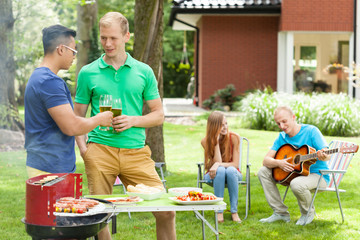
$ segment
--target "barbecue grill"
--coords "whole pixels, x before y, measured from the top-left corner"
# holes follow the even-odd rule
[[[26,209],[25,218],[21,219],[25,226],[26,232],[31,236],[33,240],[50,239],[85,239],[91,237],[96,237],[99,231],[105,227],[111,219],[115,212],[94,212],[90,214],[72,214],[58,215],[54,214],[55,210],[54,204],[56,200],[65,197],[81,198],[82,194],[82,174],[64,173],[59,174],[51,174],[43,175],[28,179],[26,182]],[[113,204],[105,200],[95,199],[105,204]],[[44,182],[40,181],[47,177],[52,179]]]

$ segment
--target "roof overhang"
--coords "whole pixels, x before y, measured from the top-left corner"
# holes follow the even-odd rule
[[[237,7],[236,8],[232,7],[214,8],[187,8],[176,6],[172,7],[171,13],[169,21],[169,25],[175,30],[193,30],[195,29],[175,20],[178,19],[191,25],[195,27],[199,19],[204,15],[258,15],[262,16],[269,15],[281,15],[281,4],[278,5],[249,5]]]

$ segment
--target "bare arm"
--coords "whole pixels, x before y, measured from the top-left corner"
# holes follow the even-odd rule
[[[70,136],[82,135],[90,131],[100,124],[110,126],[112,118],[112,112],[105,112],[88,119],[82,117],[76,116],[73,110],[69,104],[64,104],[47,109],[49,113],[63,133]]]
[[[81,117],[85,117],[87,112],[88,106],[89,105],[85,104],[74,103],[74,112],[77,116]],[[80,155],[83,157],[85,152],[86,152],[87,147],[86,146],[86,142],[85,135],[80,135],[75,138],[80,151]]]
[[[218,138],[218,142],[215,146],[214,153],[214,163],[209,170],[210,178],[213,179],[216,175],[217,168],[220,166],[227,167],[233,166],[233,167],[237,168],[239,163],[239,143],[240,145],[239,137],[240,136],[236,135],[238,137],[234,138],[231,144],[235,145],[234,146],[233,151],[233,161],[231,162],[223,162],[222,159],[219,144],[219,140]],[[201,142],[202,145],[205,150],[205,140],[204,138]]]
[[[211,179],[213,179],[216,175],[217,168],[219,167],[219,164],[221,160],[221,156],[219,146],[219,144],[218,143],[215,147],[214,158],[215,163],[213,164],[209,170],[209,174]],[[206,138],[202,139],[201,144],[205,151],[205,139]],[[206,159],[203,160],[206,161]],[[204,163],[205,165],[205,162]]]
[[[115,131],[121,132],[132,127],[138,127],[147,128],[157,126],[162,124],[164,120],[164,114],[161,100],[159,97],[158,99],[150,100],[146,102],[148,105],[150,109],[150,113],[147,114],[143,116],[132,116],[122,115],[117,117],[113,119],[113,128],[117,130]]]
[[[278,167],[282,169],[282,170],[286,172],[290,172],[294,170],[294,165],[291,164],[286,161],[286,159],[282,160],[280,160],[274,159],[276,152],[275,150],[269,150],[269,151],[266,155],[263,161],[263,165],[269,168],[274,168]]]
[[[233,144],[232,161],[233,162],[220,162],[220,166],[227,167],[234,166],[232,167],[238,168],[239,164],[240,150],[240,136],[232,133],[234,137],[232,138],[232,142],[229,144]]]
[[[220,148],[219,149],[219,145],[218,143],[215,147],[214,158],[214,162],[218,164],[222,162]],[[202,139],[201,144],[205,151],[205,139],[206,138]]]

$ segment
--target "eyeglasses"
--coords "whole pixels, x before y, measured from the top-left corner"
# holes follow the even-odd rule
[[[78,51],[66,45],[61,45],[64,46],[66,48],[67,48],[73,52],[73,56],[75,56],[76,55]],[[58,48],[58,47],[57,46],[57,48]]]

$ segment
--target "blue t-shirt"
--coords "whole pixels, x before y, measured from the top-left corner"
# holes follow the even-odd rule
[[[25,92],[25,147],[27,151],[27,160],[26,165],[33,168],[52,173],[67,173],[74,172],[76,168],[75,162],[76,160],[74,147],[75,145],[75,137],[63,134],[49,113],[47,109],[69,103],[73,109],[73,105],[70,92],[65,82],[48,68],[41,67],[34,70],[27,84]]]
[[[289,135],[284,132],[281,132],[271,148],[271,149],[276,151],[283,145],[288,143],[298,148],[304,145],[307,145],[316,149],[316,151],[323,149],[328,147],[328,146],[323,136],[318,128],[312,125],[305,124],[301,124],[301,128],[299,132],[294,137],[290,137]],[[323,170],[328,169],[327,161],[316,160],[316,163],[310,166],[310,173],[315,173],[321,175],[319,170]],[[324,175],[325,182],[329,182],[330,179],[328,175]]]

